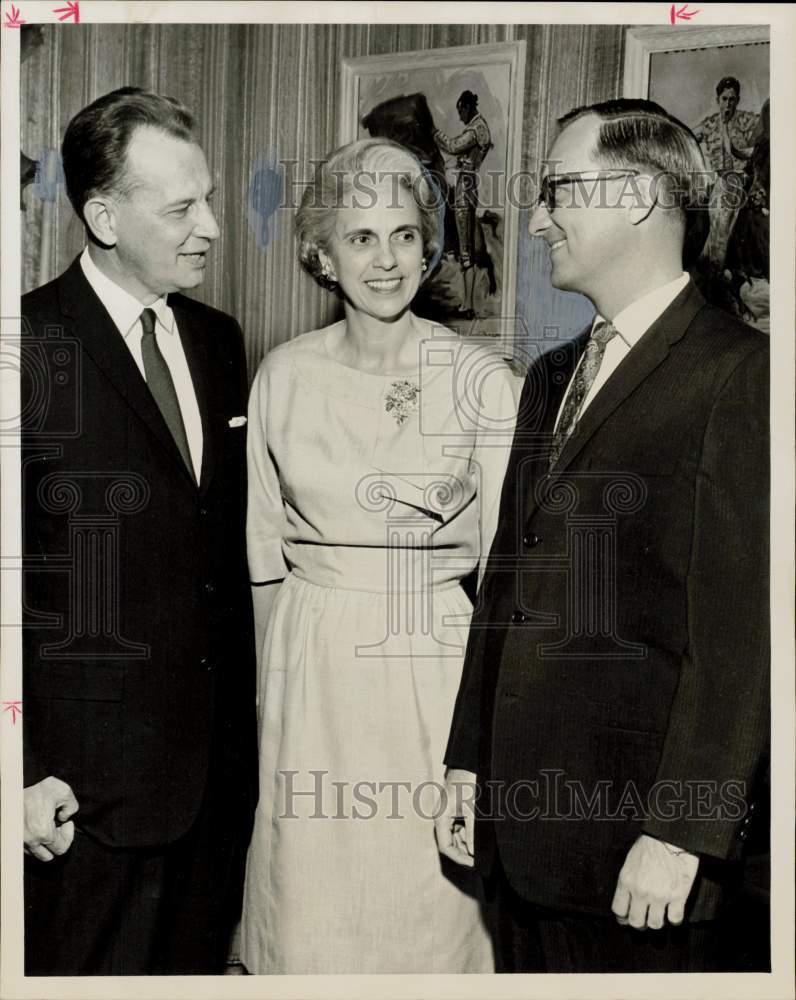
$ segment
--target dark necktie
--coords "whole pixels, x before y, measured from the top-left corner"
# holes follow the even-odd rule
[[[193,477],[193,467],[186,433],[177,395],[169,369],[156,341],[155,332],[156,315],[152,309],[147,308],[141,313],[142,337],[141,346],[146,382],[177,445],[187,469]]]
[[[598,373],[607,344],[619,331],[609,322],[604,322],[596,327],[592,333],[580,364],[569,388],[553,438],[549,462],[551,469],[557,462],[566,444],[576,428],[581,407]]]

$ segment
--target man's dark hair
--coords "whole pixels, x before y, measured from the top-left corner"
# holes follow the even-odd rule
[[[189,111],[177,100],[135,87],[124,87],[102,96],[82,110],[69,122],[62,145],[62,161],[67,192],[76,214],[85,223],[83,209],[87,200],[99,192],[123,192],[127,161],[127,150],[134,130],[141,126],[155,127],[179,139],[195,142],[194,121]]]
[[[725,89],[731,89],[735,91],[737,97],[740,97],[740,93],[741,89],[739,80],[732,76],[724,76],[719,82],[716,87],[716,94],[717,99]]]
[[[464,90],[457,100],[457,106],[461,105],[476,109],[478,104],[478,96],[469,90]]]
[[[696,260],[707,238],[709,226],[707,203],[707,168],[697,139],[687,126],[655,102],[639,99],[622,98],[574,109],[558,119],[559,128],[563,128],[580,118],[591,115],[601,119],[594,156],[610,167],[627,167],[653,172],[661,204],[673,209],[680,209],[685,213],[686,229],[683,257],[686,269]]]

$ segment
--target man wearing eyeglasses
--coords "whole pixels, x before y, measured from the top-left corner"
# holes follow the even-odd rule
[[[441,852],[461,864],[478,866],[497,905],[498,969],[517,972],[764,971],[766,951],[752,952],[743,931],[751,920],[766,928],[765,907],[739,901],[738,893],[766,798],[761,790],[768,745],[768,339],[707,304],[684,270],[706,235],[700,187],[706,165],[692,132],[657,105],[641,100],[616,100],[565,114],[544,167],[540,200],[531,220],[531,233],[549,244],[553,286],[588,296],[598,312],[591,327],[573,343],[550,353],[528,374],[502,500],[501,521],[472,627],[447,753],[448,795],[436,829]]]

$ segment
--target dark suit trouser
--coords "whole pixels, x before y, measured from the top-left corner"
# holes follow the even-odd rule
[[[613,918],[561,912],[536,906],[520,897],[510,886],[500,861],[496,860],[494,868],[487,881],[487,897],[495,901],[496,971],[506,973],[554,973],[689,972],[769,971],[765,948],[760,939],[760,928],[766,929],[765,914],[758,909],[755,920],[741,923],[737,915],[715,920],[642,931],[620,924]],[[759,939],[751,942],[744,928]]]
[[[250,832],[249,798],[243,788],[239,795],[234,774],[217,769],[210,777],[200,813],[188,833],[170,846],[141,849],[111,849],[79,830],[68,853],[45,864],[27,856],[25,860],[25,975],[82,975],[217,974],[223,971],[231,932],[240,914],[246,853]]]

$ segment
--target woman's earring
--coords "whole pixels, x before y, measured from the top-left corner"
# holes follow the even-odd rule
[[[322,276],[327,280],[332,282],[336,282],[336,277],[331,268],[328,262],[322,262],[321,272]]]
[[[424,272],[428,269],[428,265],[426,260],[424,256],[421,261],[421,271]]]

